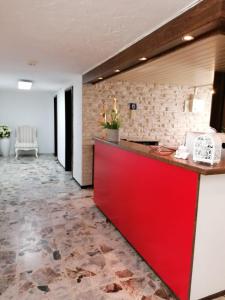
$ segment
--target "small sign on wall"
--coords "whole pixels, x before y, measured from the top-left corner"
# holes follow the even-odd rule
[[[129,109],[132,110],[137,110],[137,104],[135,103],[129,103]]]
[[[134,119],[134,114],[136,113],[134,113],[137,109],[137,104],[135,103],[129,103],[129,117],[130,119]]]

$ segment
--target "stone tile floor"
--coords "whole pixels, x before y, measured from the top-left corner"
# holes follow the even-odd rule
[[[63,169],[52,156],[42,156],[38,159],[31,157],[24,157],[19,160],[0,158],[0,299],[27,300],[74,300],[114,300],[127,300],[131,299],[142,300],[173,299],[169,292],[146,264],[128,244],[114,227],[110,224],[93,203],[93,190],[81,190],[71,178],[71,174]]]

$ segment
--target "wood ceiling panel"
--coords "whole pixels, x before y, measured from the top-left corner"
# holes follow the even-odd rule
[[[163,84],[171,84],[192,85],[190,86],[198,85],[211,84],[213,83],[214,71],[225,71],[225,36],[221,34],[217,34],[217,35],[200,40],[183,48],[155,60],[150,61],[141,66],[126,72],[120,74],[115,77],[110,79],[112,81],[117,81],[119,80],[137,82],[147,82]]]
[[[164,25],[141,40],[137,42],[100,65],[83,75],[83,83],[95,83],[99,82],[98,76],[105,80],[110,77],[117,76],[114,70],[119,69],[124,72],[143,63],[138,60],[142,57],[146,57],[149,59],[155,59],[161,56],[186,47],[186,43],[182,39],[183,36],[187,34],[194,36],[196,40],[192,43],[195,44],[197,40],[201,40],[212,35],[225,33],[225,5],[224,0],[204,0],[176,18]],[[210,47],[214,49],[213,43]]]

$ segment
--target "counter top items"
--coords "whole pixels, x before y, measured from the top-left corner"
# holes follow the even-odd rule
[[[146,145],[152,146],[153,145],[155,146],[159,144],[159,143],[158,141],[154,141],[153,139],[153,141],[147,140],[137,140],[123,139],[123,140],[136,143]]]
[[[115,143],[102,139],[96,138],[95,140],[101,141],[102,143],[106,143],[111,145],[111,146],[120,148],[130,152],[134,152],[135,153],[149,158],[153,158],[160,161],[183,168],[196,172],[200,174],[208,175],[221,174],[225,174],[225,160],[221,160],[218,164],[214,165],[197,163],[192,160],[191,155],[186,160],[175,158],[172,151],[169,155],[162,155],[165,153],[157,150],[157,146],[148,146],[131,142],[126,141],[122,141]],[[159,148],[163,146],[158,146]]]
[[[188,157],[190,153],[189,152],[186,146],[182,145],[180,145],[176,151],[175,156],[173,157],[182,159],[186,160]]]
[[[206,134],[203,132],[194,132],[188,131],[190,132],[186,132],[185,141],[185,146],[186,146],[191,158],[193,157],[193,151],[195,138],[202,134]]]
[[[164,146],[150,146],[150,152],[154,152],[159,155],[162,156],[166,156],[171,155],[175,150],[176,152],[176,149]]]
[[[193,157],[194,162],[199,162],[208,163],[212,165],[220,162],[221,158],[222,141],[221,140],[218,135],[212,133],[210,134],[204,134],[197,137],[196,138],[194,142]]]

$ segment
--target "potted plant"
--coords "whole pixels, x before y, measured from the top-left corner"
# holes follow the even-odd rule
[[[7,157],[9,155],[10,145],[10,138],[11,130],[8,126],[4,125],[0,125],[0,140],[1,152],[3,156]]]
[[[107,139],[108,141],[117,142],[119,141],[119,135],[120,121],[118,112],[117,107],[117,102],[116,98],[114,98],[113,103],[113,107],[107,114],[105,108],[105,104],[103,101],[103,111],[102,116],[103,120],[101,123],[101,124],[106,130]]]

